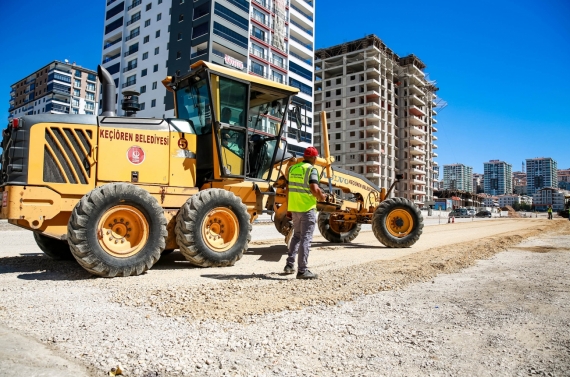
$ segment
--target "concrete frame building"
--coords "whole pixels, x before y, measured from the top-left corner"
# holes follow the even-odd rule
[[[527,187],[527,195],[534,195],[539,190],[543,188],[558,188],[557,167],[557,162],[551,158],[543,158],[526,159]]]
[[[492,160],[484,163],[484,193],[492,195],[497,195],[512,194],[513,190],[512,185],[512,165],[500,160]]]
[[[96,72],[68,62],[54,61],[18,81],[11,86],[9,106],[9,120],[19,116],[48,113],[61,114],[96,114],[98,110],[97,94],[99,85],[96,78]]]
[[[433,161],[436,137],[435,118],[435,82],[427,80],[424,71],[425,65],[414,55],[401,58],[390,49],[375,35],[315,51],[315,114],[324,110],[327,114],[331,153],[336,159],[335,166],[362,174],[380,187],[389,187],[394,180],[397,173],[404,176],[393,194],[411,199],[420,206],[433,200],[433,191],[438,179],[437,163]],[[318,149],[322,145],[320,116],[315,116],[315,145]]]
[[[443,181],[444,183],[444,190],[459,190],[468,192],[475,193],[473,186],[473,176],[472,167],[467,166],[458,163],[458,164],[443,165],[444,175]]]
[[[557,171],[557,173],[558,187],[565,190],[570,190],[570,169],[561,169]]]
[[[303,129],[299,136],[296,129],[286,133],[289,151],[302,155],[305,148],[312,144],[314,24],[314,0],[161,0],[133,1],[107,0],[103,52],[103,65],[111,72],[118,88],[140,91],[141,110],[137,115],[145,117],[174,117],[173,95],[166,95],[166,91],[160,81],[167,76],[184,75],[188,73],[192,64],[201,60],[209,61],[300,88],[300,92],[293,102],[301,107]]]
[[[527,193],[527,183],[526,172],[513,172],[512,175],[512,181],[513,193],[515,193],[521,195],[526,195]]]

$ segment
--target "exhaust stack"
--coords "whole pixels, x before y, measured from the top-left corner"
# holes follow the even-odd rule
[[[115,109],[116,89],[115,84],[109,72],[105,68],[99,65],[97,71],[99,80],[101,84],[102,102],[101,111],[102,109],[101,116],[116,116]]]

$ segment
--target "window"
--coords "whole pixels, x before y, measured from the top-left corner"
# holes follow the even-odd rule
[[[145,103],[143,102],[144,103],[140,103],[140,108],[141,112],[143,110],[145,110]]]
[[[181,14],[179,16],[179,22],[182,22],[184,20],[184,16],[185,15]]]
[[[214,8],[214,13],[222,18],[244,30],[248,30],[249,22],[246,18],[242,17],[236,13],[216,2]]]
[[[355,131],[353,131],[349,133],[350,138],[351,137],[355,137]]]
[[[160,30],[157,30],[155,34],[155,38],[159,38],[160,36]]]
[[[79,97],[80,95],[80,89],[74,89],[74,94],[72,95],[77,96]],[[45,102],[45,97],[44,100]]]
[[[342,93],[341,89],[337,89],[335,94],[337,95],[341,95]]]
[[[151,20],[149,19],[145,21],[144,27],[148,27],[150,24]]]
[[[162,0],[158,0],[158,4],[161,4],[162,2]]]
[[[146,60],[148,57],[148,52],[144,52],[146,53],[143,53],[142,58],[142,60]]]
[[[145,36],[143,40],[143,44],[146,43],[150,42],[149,41],[149,36]]]
[[[74,87],[76,88],[80,88],[81,86],[81,81],[76,79],[75,81],[74,79]]]
[[[147,74],[147,69],[143,69],[141,72],[141,77],[145,77]]]
[[[87,90],[90,91],[95,91],[95,84],[93,83],[87,83]]]
[[[75,114],[79,114],[79,110],[76,108],[72,108],[72,113]]]
[[[340,133],[336,133],[335,135],[335,139],[338,140],[342,139],[341,138],[341,134]]]
[[[152,7],[152,3],[150,3],[146,5],[146,11],[149,11]]]
[[[350,91],[353,92],[355,91],[356,87],[354,86],[352,87],[350,87]]]
[[[349,146],[351,148],[355,148],[355,143],[350,143]],[[354,155],[350,155],[350,159],[354,159],[355,158]]]
[[[335,151],[341,151],[341,146],[340,144],[336,144],[335,147]]]
[[[341,100],[336,100],[335,105],[337,106],[341,106]]]
[[[330,97],[331,96],[331,92],[329,91],[328,90],[325,94],[325,97]]]
[[[87,91],[85,99],[94,101],[95,99],[95,94],[92,92],[88,92]]]
[[[86,102],[85,105],[85,109],[88,110],[94,110],[94,103],[92,102]]]
[[[205,15],[209,14],[211,5],[210,6],[210,2],[203,4],[194,8],[193,19],[194,20],[195,20]]]
[[[178,41],[182,40],[182,33],[178,33],[177,39]]]
[[[161,14],[160,12],[157,16],[157,21],[160,21],[161,19]]]
[[[144,85],[140,87],[140,92],[141,94],[146,93],[146,85]]]
[[[183,4],[184,2],[184,0],[180,0],[180,4]],[[197,0],[195,0],[195,1],[196,1]]]
[[[326,87],[331,86],[331,80],[327,80],[326,79],[325,84]]]
[[[264,66],[256,62],[252,61],[250,70],[257,75],[264,77]]]
[[[336,111],[335,114],[336,117],[342,117],[342,111]]]
[[[213,27],[214,34],[219,36],[246,49],[248,48],[248,38],[243,36],[239,33],[238,33],[231,29],[217,22],[214,22],[214,29]],[[203,24],[207,26],[207,23]]]
[[[342,83],[342,79],[341,78],[337,78],[336,80],[336,84],[339,85]]]
[[[331,105],[330,101],[327,101],[325,104],[325,108],[329,108]]]
[[[341,122],[336,122],[336,123],[335,127],[338,128],[336,129],[341,128],[342,124]]]
[[[154,55],[158,55],[159,53],[159,47],[156,47],[154,51]]]
[[[254,26],[252,28],[252,35],[258,39],[265,41],[266,41],[266,36],[265,31],[262,30]]]
[[[96,76],[94,74],[90,74],[90,72],[87,76],[87,80],[90,81],[96,81]]]
[[[156,99],[152,99],[151,103],[151,107],[154,107],[152,108],[156,107]]]
[[[355,103],[356,99],[355,97],[351,98],[350,99],[350,103]]]
[[[81,78],[82,76],[82,72],[80,71],[75,71],[75,76]]]
[[[153,72],[157,72],[158,70],[158,64],[155,64],[153,67]]]
[[[74,99],[76,98],[72,99],[72,106],[75,107],[79,107],[79,99]]]
[[[177,53],[176,59],[180,59],[181,57],[181,53],[179,50]]]

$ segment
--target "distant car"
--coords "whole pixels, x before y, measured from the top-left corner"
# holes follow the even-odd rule
[[[476,213],[475,209],[469,209],[467,210],[469,215],[471,216],[475,216],[476,214]]]
[[[492,216],[491,212],[486,210],[484,210],[479,212],[474,216],[478,217],[485,218],[491,218]]]
[[[464,208],[459,208],[461,209],[456,209],[450,212],[449,217],[462,218],[468,218],[472,216],[468,213],[468,210]]]

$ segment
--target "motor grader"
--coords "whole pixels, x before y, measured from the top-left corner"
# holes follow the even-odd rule
[[[178,249],[190,263],[200,267],[231,266],[242,257],[251,239],[252,222],[262,213],[272,213],[276,229],[284,235],[291,235],[291,221],[287,213],[287,169],[300,160],[287,152],[287,143],[284,134],[292,98],[298,89],[211,63],[201,61],[192,65],[190,73],[182,77],[168,77],[162,82],[174,99],[176,119],[162,119],[115,115],[116,88],[111,76],[103,67],[97,67],[102,89],[101,115],[28,115],[14,118],[3,132],[3,148],[0,190],[2,197],[1,217],[18,226],[32,231],[40,250],[54,259],[75,258],[80,265],[92,274],[105,277],[139,275],[152,267],[163,253]],[[323,157],[317,161],[323,185],[328,193],[326,202],[318,203],[320,233],[331,242],[351,242],[358,234],[361,224],[370,222],[377,238],[388,247],[408,247],[420,237],[423,222],[420,212],[410,201],[401,198],[387,199],[390,190],[381,189],[360,175],[331,167],[333,161],[326,144]],[[332,188],[343,190],[345,198],[332,195]],[[323,115],[323,140],[327,140],[326,120]]]

